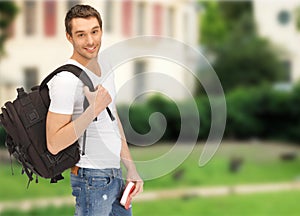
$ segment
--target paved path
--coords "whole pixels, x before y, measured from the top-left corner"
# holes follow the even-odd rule
[[[246,194],[267,192],[288,191],[300,190],[300,181],[296,181],[294,182],[271,183],[265,184],[237,185],[233,186],[204,187],[194,187],[175,189],[171,189],[152,191],[147,191],[134,198],[134,202],[150,201],[154,200],[172,198],[204,197],[215,196],[223,196],[233,194]],[[31,209],[37,207],[41,208],[49,206],[55,206],[57,207],[65,205],[74,205],[74,198],[71,196],[67,197],[42,198],[19,201],[10,201],[0,202],[0,213],[7,209],[17,209],[26,211]]]

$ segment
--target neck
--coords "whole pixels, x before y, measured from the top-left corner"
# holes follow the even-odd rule
[[[77,56],[73,55],[72,54],[71,59],[72,59],[76,61],[94,73],[98,76],[101,76],[101,70],[99,64],[97,60],[97,58],[89,59],[91,60],[83,59],[79,59],[75,57]]]
[[[89,61],[90,62],[86,65],[84,66],[98,76],[101,76],[101,71],[100,66],[97,60],[98,59],[93,59],[95,60]]]

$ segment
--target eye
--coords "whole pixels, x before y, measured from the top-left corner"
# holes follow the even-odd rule
[[[95,30],[91,32],[93,33],[91,34],[96,34],[100,31],[97,30]]]
[[[76,35],[79,37],[84,37],[84,34],[82,33]]]

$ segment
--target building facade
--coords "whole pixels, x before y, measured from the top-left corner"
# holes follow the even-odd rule
[[[269,39],[281,52],[281,58],[284,65],[286,69],[287,73],[285,82],[288,83],[298,82],[300,79],[300,0],[283,1],[283,0],[276,1],[264,0],[266,1],[257,0],[253,0],[254,13],[258,29],[259,34],[264,37]]]
[[[16,95],[16,88],[23,85],[27,90],[32,86],[39,84],[43,78],[57,67],[65,63],[72,53],[72,47],[65,37],[64,20],[65,15],[69,8],[78,3],[89,4],[97,9],[101,14],[103,21],[103,36],[101,49],[103,50],[114,44],[127,39],[143,35],[152,35],[173,38],[192,47],[197,47],[198,37],[198,20],[196,6],[194,1],[184,0],[151,1],[143,0],[127,0],[79,1],[40,0],[42,1],[22,0],[14,0],[19,8],[19,13],[12,26],[11,35],[5,45],[6,55],[1,59],[0,66],[0,103],[3,105],[4,101],[13,99]],[[124,83],[135,75],[139,73],[156,70],[161,70],[185,85],[192,85],[192,78],[187,73],[186,69],[173,63],[156,60],[149,58],[133,60],[123,65],[116,69],[116,81],[117,89],[121,87]],[[141,91],[140,87],[147,85],[147,79],[142,83],[136,85],[138,86],[130,91],[127,98],[120,99],[126,102],[133,95],[138,93],[133,91]],[[185,95],[178,91],[178,98],[183,98]],[[134,44],[134,46],[139,46],[139,44]],[[141,45],[141,50],[145,47]]]

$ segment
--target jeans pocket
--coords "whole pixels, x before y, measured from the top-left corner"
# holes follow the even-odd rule
[[[108,186],[111,182],[112,181],[111,177],[92,177],[91,181],[91,185],[89,185],[93,188],[104,188]]]
[[[75,214],[73,215],[77,216],[84,215],[84,205],[85,207],[84,200],[85,199],[84,195],[81,195],[82,192],[80,187],[75,187],[77,186],[73,187],[72,188],[72,194],[76,199],[75,210]]]
[[[75,197],[79,197],[81,192],[81,188],[79,187],[72,187],[72,195]]]

